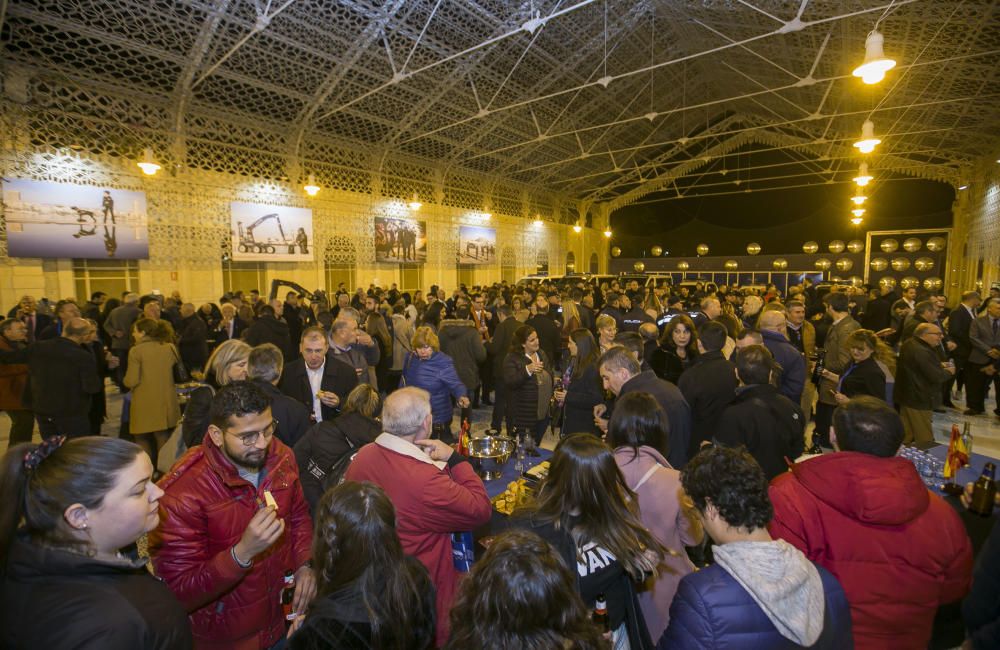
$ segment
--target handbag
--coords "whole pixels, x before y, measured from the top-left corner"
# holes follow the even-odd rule
[[[191,377],[175,347],[171,346],[175,361],[172,367],[173,377],[174,384],[186,384],[191,382]]]

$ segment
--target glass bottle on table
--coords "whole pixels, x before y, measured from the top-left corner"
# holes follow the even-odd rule
[[[974,485],[971,501],[969,506],[969,510],[974,513],[984,517],[988,517],[992,515],[996,497],[995,468],[995,463],[988,462],[984,466],[983,472]]]

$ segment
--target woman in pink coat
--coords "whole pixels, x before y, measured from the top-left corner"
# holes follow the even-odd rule
[[[695,570],[683,547],[700,544],[703,537],[703,531],[680,484],[680,472],[672,468],[665,458],[669,426],[666,415],[651,395],[642,392],[624,394],[616,402],[608,430],[608,442],[614,450],[615,459],[630,489],[638,495],[641,521],[663,545],[674,552],[665,557],[656,576],[648,578],[639,594],[640,603],[651,638],[656,641],[668,625],[670,606],[682,578]]]

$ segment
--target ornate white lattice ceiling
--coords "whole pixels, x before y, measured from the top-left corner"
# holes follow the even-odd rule
[[[370,188],[376,175],[381,192],[433,196],[435,183],[453,193],[492,194],[496,203],[520,201],[527,190],[569,199],[622,205],[678,179],[696,177],[701,166],[748,143],[781,150],[801,160],[799,172],[829,179],[830,168],[850,175],[859,163],[850,146],[869,115],[883,141],[872,164],[956,183],[975,160],[1000,154],[1000,3],[994,1],[890,0],[507,1],[497,0],[0,0],[5,95],[32,112],[39,142],[134,156],[146,145],[172,163],[280,179],[314,172],[322,183],[353,189]],[[849,75],[863,57],[865,37],[879,19],[888,53],[900,63],[880,85],[869,87]]]

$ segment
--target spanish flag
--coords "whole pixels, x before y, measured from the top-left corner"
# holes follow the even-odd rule
[[[943,475],[948,483],[952,483],[957,475],[958,470],[969,464],[969,452],[960,432],[957,424],[953,424],[951,432],[949,446],[945,463]]]

